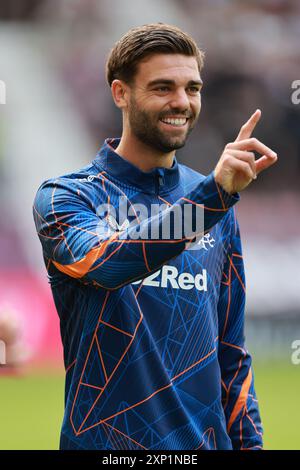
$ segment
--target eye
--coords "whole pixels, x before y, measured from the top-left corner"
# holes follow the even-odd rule
[[[165,92],[167,92],[171,89],[167,86],[161,86],[159,87],[158,87],[155,89],[156,91],[164,93]]]
[[[201,89],[195,86],[192,86],[187,89],[193,94],[195,94],[200,93]]]

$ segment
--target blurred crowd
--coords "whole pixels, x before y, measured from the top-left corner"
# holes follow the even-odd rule
[[[186,147],[178,153],[182,161],[205,173],[209,171],[217,159],[225,143],[233,139],[244,120],[258,107],[263,111],[262,123],[257,130],[257,136],[278,153],[280,160],[269,175],[263,175],[252,190],[297,188],[300,171],[300,106],[292,103],[292,81],[299,79],[300,2],[296,0],[174,0],[167,3],[175,7],[178,15],[178,25],[188,25],[189,30],[206,54],[206,64],[204,69],[203,108],[199,124]],[[110,98],[109,89],[105,82],[104,71],[105,58],[114,41],[129,28],[116,25],[117,31],[113,32],[113,9],[121,4],[117,1],[74,0],[12,1],[2,2],[0,8],[0,17],[5,20],[21,20],[44,26],[51,25],[63,42],[63,48],[60,41],[52,41],[52,53],[57,61],[59,72],[71,90],[78,110],[84,116],[96,146],[100,145],[104,137],[121,135],[121,119]],[[138,15],[133,24],[140,24]],[[128,2],[128,6],[133,7],[134,2]]]
[[[204,69],[203,108],[199,123],[186,147],[178,153],[182,161],[205,173],[209,171],[217,159],[225,143],[234,138],[240,126],[258,106],[263,112],[262,122],[257,131],[257,136],[278,153],[280,160],[269,175],[263,175],[252,190],[297,188],[300,171],[300,106],[292,103],[292,82],[299,78],[300,51],[298,46],[300,33],[300,3],[296,0],[174,0],[166,2],[176,8],[179,26],[188,25],[189,30],[206,54],[206,64]],[[105,58],[114,41],[129,28],[115,25],[117,31],[113,32],[114,8],[127,2],[87,0],[12,0],[0,4],[0,17],[4,20],[24,20],[43,27],[51,26],[61,40],[52,40],[51,51],[57,62],[59,72],[72,92],[76,106],[85,119],[97,147],[105,137],[121,135],[121,116],[113,105],[104,75]],[[133,7],[135,2],[128,2],[128,8]],[[133,24],[140,24],[138,15]]]

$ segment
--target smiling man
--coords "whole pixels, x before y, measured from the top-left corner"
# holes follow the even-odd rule
[[[161,54],[148,56],[139,62],[139,68],[134,77],[134,87],[127,86],[120,80],[113,80],[111,84],[114,98],[117,105],[122,108],[126,107],[129,111],[124,115],[124,130],[120,146],[115,150],[124,156],[124,145],[128,146],[132,161],[131,147],[135,149],[134,153],[138,153],[141,145],[148,150],[146,158],[141,159],[137,156],[139,166],[145,170],[152,169],[154,165],[153,156],[157,159],[157,165],[168,167],[172,166],[174,150],[183,147],[198,118],[201,106],[200,93],[202,86],[202,81],[200,77],[200,70],[202,58],[199,53],[199,62],[192,56],[186,56],[175,53],[171,55]],[[128,95],[129,107],[125,104]],[[172,105],[170,107],[170,97]]]
[[[60,444],[61,449],[135,450],[258,449],[262,448],[262,429],[254,385],[250,355],[244,345],[245,282],[239,230],[233,207],[239,199],[238,192],[248,186],[257,175],[277,160],[276,153],[251,136],[261,114],[258,109],[241,129],[235,141],[226,145],[215,169],[207,177],[177,162],[175,151],[184,145],[199,116],[201,104],[203,54],[191,37],[177,28],[166,24],[151,24],[130,30],[111,50],[107,63],[107,78],[115,104],[123,113],[123,130],[121,138],[107,139],[94,160],[80,171],[46,181],[39,189],[34,204],[34,215],[55,302],[60,319],[66,371],[65,411]],[[254,151],[262,155],[256,161]]]

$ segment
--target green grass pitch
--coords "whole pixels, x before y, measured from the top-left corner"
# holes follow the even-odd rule
[[[1,417],[0,438],[0,449],[57,449],[59,442],[59,434],[63,413],[64,389],[64,378],[61,372],[44,370],[43,372],[36,370],[26,375],[17,377],[9,376],[0,376]],[[255,362],[254,367],[256,391],[258,396],[264,429],[264,449],[300,449],[300,410],[299,401],[300,379],[300,366],[293,365],[286,360],[285,362]]]

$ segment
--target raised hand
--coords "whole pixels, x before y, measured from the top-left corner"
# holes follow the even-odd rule
[[[216,182],[222,186],[224,190],[231,194],[245,189],[258,174],[272,165],[277,161],[277,154],[272,150],[257,139],[251,137],[254,130],[261,117],[261,111],[258,109],[242,127],[235,141],[226,145],[224,150],[215,168],[214,173]],[[255,160],[255,156],[254,151],[262,155],[259,159]]]

